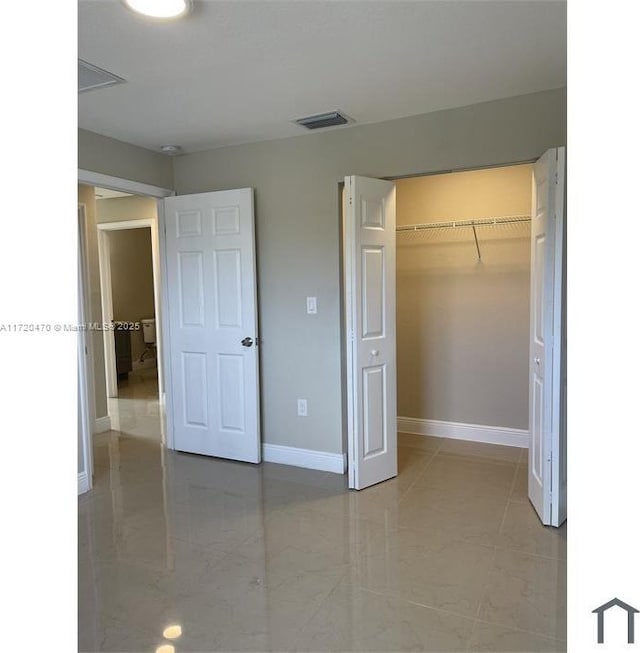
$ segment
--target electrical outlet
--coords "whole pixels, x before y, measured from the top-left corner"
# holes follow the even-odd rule
[[[305,416],[305,418],[308,414],[307,405],[307,400],[305,399],[298,399],[297,402],[297,412],[298,416]]]

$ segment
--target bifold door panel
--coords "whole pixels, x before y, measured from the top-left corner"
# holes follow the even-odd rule
[[[347,335],[349,475],[349,488],[362,489],[397,475],[395,298],[395,188],[393,182],[352,176],[345,179],[344,218],[346,326]]]
[[[530,357],[529,366],[529,422],[530,434],[529,457],[529,497],[543,524],[558,526],[566,519],[566,434],[564,427],[564,392],[562,388],[562,360],[563,284],[564,228],[564,147],[547,151],[535,164],[533,173],[531,231]]]

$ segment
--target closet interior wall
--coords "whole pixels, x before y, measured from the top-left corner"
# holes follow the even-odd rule
[[[397,234],[397,325],[398,417],[518,429],[528,429],[528,374],[530,267],[530,223],[522,223],[476,228],[483,259],[479,261],[472,227],[435,229]],[[531,214],[531,164],[396,180],[397,225],[404,225]]]

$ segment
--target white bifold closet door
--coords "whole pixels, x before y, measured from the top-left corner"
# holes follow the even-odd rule
[[[567,507],[565,389],[566,385],[563,302],[564,288],[564,224],[565,148],[550,149],[536,162],[533,173],[531,233],[531,288],[529,386],[529,424],[530,434],[528,480],[529,498],[544,525],[559,526],[566,520]]]
[[[258,333],[254,235],[253,190],[244,189],[169,197],[164,200],[166,275],[168,310],[170,378],[169,397],[173,448],[182,451],[256,463],[261,461],[257,340]]]
[[[396,353],[395,302],[396,279],[395,232],[396,227],[395,204],[395,187],[392,182],[355,176],[345,177],[344,205],[345,291],[347,354],[349,488],[362,489],[397,475]]]

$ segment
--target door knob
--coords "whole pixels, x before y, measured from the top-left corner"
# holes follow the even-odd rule
[[[535,364],[538,365],[540,364],[540,359],[539,357],[535,357],[534,360]]]
[[[371,355],[374,356],[378,356],[379,352],[378,350],[371,350]]]
[[[253,339],[249,337],[245,337],[241,342],[241,344],[245,347],[251,347],[253,344]]]

